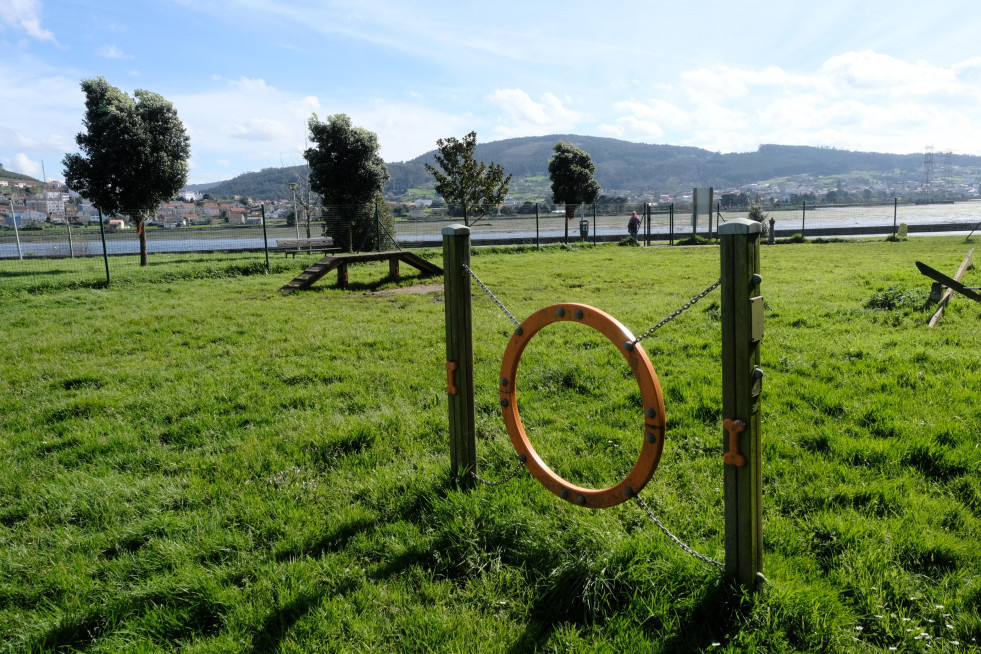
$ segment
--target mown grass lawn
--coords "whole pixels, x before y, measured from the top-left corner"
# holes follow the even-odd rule
[[[10,651],[188,652],[779,652],[981,652],[981,305],[955,297],[939,327],[927,328],[929,283],[912,265],[918,259],[952,274],[970,246],[958,238],[925,238],[896,243],[869,241],[763,247],[762,270],[767,312],[763,359],[765,588],[750,596],[669,541],[633,503],[595,512],[561,502],[524,474],[503,486],[456,492],[449,486],[442,291],[397,292],[432,280],[382,282],[384,263],[351,268],[352,291],[333,289],[333,278],[287,298],[277,291],[303,264],[281,264],[268,277],[252,264],[212,264],[203,272],[182,264],[135,272],[108,289],[8,286],[0,292],[4,352],[0,367],[0,638]],[[665,391],[668,441],[657,473],[642,495],[660,520],[696,550],[719,561],[723,556],[719,296],[710,295],[644,342]],[[566,324],[541,332],[522,360],[522,416],[537,447],[556,470],[574,482],[596,486],[616,482],[631,465],[642,433],[633,418],[638,394],[620,357],[601,337]],[[605,310],[639,334],[718,278],[718,248],[601,248],[477,252],[471,266],[517,318],[557,301],[583,302]],[[480,474],[499,480],[515,466],[496,396],[498,366],[512,323],[475,285],[474,312]],[[981,284],[976,268],[964,281]]]

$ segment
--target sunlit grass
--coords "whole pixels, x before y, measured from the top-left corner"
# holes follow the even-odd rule
[[[268,276],[226,266],[213,275],[185,262],[138,271],[111,288],[38,287],[0,295],[5,354],[0,360],[0,637],[11,651],[534,651],[928,651],[979,651],[981,592],[981,356],[978,349],[981,306],[956,297],[938,328],[926,328],[928,282],[913,267],[914,259],[953,272],[969,246],[954,238],[765,247],[762,264],[767,315],[763,354],[765,573],[771,583],[751,598],[667,540],[633,503],[593,512],[561,502],[524,474],[503,487],[453,492],[448,479],[442,292],[376,293],[433,280],[386,280],[384,263],[351,268],[352,291],[337,290],[331,277],[286,298],[277,292],[305,263],[291,260]],[[580,325],[551,325],[531,342],[521,368],[521,409],[532,440],[559,472],[587,486],[614,483],[635,457],[642,431],[633,421],[638,392],[613,346]],[[723,558],[718,296],[713,293],[644,342],[664,389],[668,418],[667,444],[657,474],[642,495],[664,523],[699,552]],[[639,334],[718,278],[718,248],[603,248],[476,252],[471,266],[519,320],[553,302],[581,302],[602,308]],[[501,354],[514,325],[475,285],[476,424],[481,475],[502,479],[515,465],[496,395]]]

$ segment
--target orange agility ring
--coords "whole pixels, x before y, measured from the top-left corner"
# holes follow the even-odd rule
[[[530,315],[515,331],[507,345],[501,367],[500,384],[501,405],[508,433],[517,452],[533,476],[552,493],[574,504],[591,508],[604,508],[614,506],[636,495],[648,482],[656,470],[664,445],[665,423],[664,403],[659,381],[646,353],[628,329],[607,313],[584,304],[564,303],[546,307]],[[520,357],[532,337],[545,326],[561,321],[577,322],[597,330],[615,345],[627,361],[639,386],[643,404],[643,440],[638,460],[627,476],[617,485],[603,489],[592,489],[580,487],[567,482],[548,467],[528,440],[518,411],[516,380]]]

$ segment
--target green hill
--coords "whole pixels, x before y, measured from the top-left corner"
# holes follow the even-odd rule
[[[515,178],[514,191],[549,194],[547,165],[555,143],[560,140],[572,143],[590,154],[596,166],[595,176],[606,194],[638,194],[661,192],[674,192],[699,186],[711,186],[722,189],[763,181],[802,175],[818,178],[862,172],[918,181],[922,176],[923,154],[898,155],[801,146],[761,145],[755,152],[723,154],[693,147],[633,143],[615,139],[566,134],[508,139],[479,144],[475,153],[478,159],[499,164]],[[281,199],[289,196],[288,182],[295,179],[300,167],[295,166],[250,172],[214,186],[207,191],[218,197],[246,195],[256,199]],[[406,197],[411,189],[432,188],[432,178],[423,164],[434,161],[435,149],[409,161],[387,163],[391,178],[386,186],[386,196],[394,199]],[[952,166],[970,170],[970,182],[981,170],[981,156],[953,155],[948,159]]]
[[[9,180],[22,181],[29,182],[31,186],[39,185],[43,185],[44,182],[27,175],[7,170],[0,166],[0,179]]]

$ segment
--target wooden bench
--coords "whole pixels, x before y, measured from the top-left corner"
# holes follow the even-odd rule
[[[333,239],[330,237],[317,237],[315,238],[287,239],[278,239],[276,245],[273,249],[274,252],[282,252],[287,256],[302,253],[325,252],[338,251],[340,248],[334,248]]]
[[[348,265],[352,263],[359,263],[375,261],[389,261],[389,277],[398,278],[400,274],[400,261],[418,269],[425,276],[436,276],[444,274],[442,268],[408,251],[388,251],[386,252],[372,252],[345,254],[325,257],[301,273],[293,280],[280,289],[283,294],[287,294],[307,288],[332,270],[337,270],[337,286],[342,289],[348,285]]]

